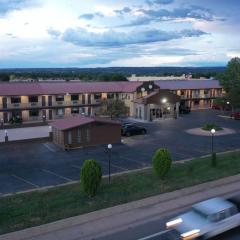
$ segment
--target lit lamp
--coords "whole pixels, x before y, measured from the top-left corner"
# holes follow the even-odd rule
[[[212,153],[213,155],[214,145],[213,147],[214,141],[214,135],[216,131],[215,129],[211,129],[212,139]]]
[[[111,178],[111,165],[110,167],[111,163],[111,156],[112,144],[108,144],[107,146],[108,152],[108,163],[109,167],[108,171],[109,169],[108,173],[109,177],[108,178],[110,184]]]
[[[162,100],[162,104],[163,102],[164,104],[167,103],[167,99],[165,98],[163,98]]]

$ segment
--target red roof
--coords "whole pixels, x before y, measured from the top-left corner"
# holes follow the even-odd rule
[[[82,116],[78,115],[80,116],[73,116],[66,118],[54,121],[55,122],[50,123],[51,126],[56,128],[60,130],[66,130],[70,129],[84,125],[95,122],[106,123],[111,124],[115,124],[120,125],[120,123],[109,119],[97,117],[90,117]]]
[[[52,95],[63,94],[70,93],[68,94],[89,93],[119,93],[123,92],[130,93],[135,91],[139,87],[144,83],[142,82],[50,82],[44,82],[26,83],[19,82],[15,83],[0,83],[0,96],[17,96],[40,95]],[[220,84],[218,80],[164,80],[160,81],[155,81],[156,86],[157,84],[162,89],[176,90],[187,89],[202,89],[217,88],[221,88]]]
[[[155,81],[153,82],[157,85],[162,89],[175,90],[184,90],[203,89],[217,89],[222,88],[219,81],[217,80],[200,79],[198,80],[161,80]]]
[[[39,82],[33,83],[23,83],[17,82],[19,83],[0,83],[0,96],[17,96],[40,95],[53,95],[71,93],[69,94],[80,93],[113,93],[128,92],[132,92],[136,91],[136,88],[140,86],[143,82],[54,82],[48,83],[50,82],[40,83]]]

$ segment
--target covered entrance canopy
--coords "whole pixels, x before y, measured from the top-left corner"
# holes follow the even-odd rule
[[[134,101],[135,113],[135,118],[150,121],[157,119],[173,117],[171,118],[177,118],[178,116],[180,97],[175,94],[172,93],[168,90],[164,90],[158,89],[146,96],[139,98]]]

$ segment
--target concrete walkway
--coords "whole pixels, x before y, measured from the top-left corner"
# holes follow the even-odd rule
[[[183,209],[188,208],[195,203],[206,199],[218,196],[228,196],[233,195],[240,191],[240,175],[233,176],[210,182],[183,189],[168,193],[163,194],[137,201],[98,211],[83,215],[62,220],[52,223],[12,233],[0,236],[0,240],[80,240],[89,240],[98,237],[102,237],[128,228],[135,225],[145,223],[157,217],[161,216],[163,217]]]
[[[37,127],[33,127],[19,128],[15,128],[0,130],[0,142],[4,142],[5,136],[5,131],[7,131],[7,133],[9,141],[23,140],[30,139],[41,138],[48,137],[49,135],[49,127],[47,126],[39,126]]]

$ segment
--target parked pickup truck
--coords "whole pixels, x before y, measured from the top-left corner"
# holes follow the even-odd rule
[[[213,198],[193,205],[189,211],[173,219],[166,223],[166,227],[178,233],[180,236],[175,239],[188,240],[207,239],[214,236],[218,235],[224,232],[232,229],[240,225],[240,195],[228,199],[218,198]]]

